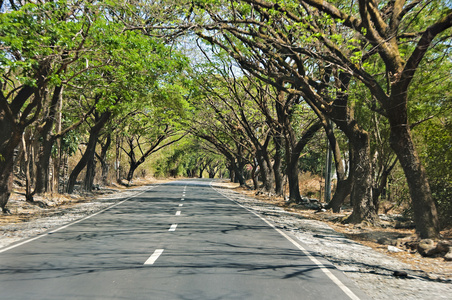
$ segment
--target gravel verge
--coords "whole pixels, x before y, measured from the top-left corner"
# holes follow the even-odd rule
[[[76,204],[71,207],[62,209],[54,209],[42,210],[46,212],[46,216],[41,217],[37,217],[25,222],[12,223],[0,226],[0,250],[16,242],[29,238],[34,237],[45,232],[67,224],[80,219],[109,207],[120,201],[133,196],[145,190],[153,187],[155,185],[147,185],[135,188],[119,191],[115,191],[114,193],[102,195],[89,202]]]
[[[320,255],[329,261],[337,268],[343,272],[363,291],[373,299],[451,299],[452,291],[452,281],[440,282],[430,279],[425,273],[412,269],[410,265],[401,262],[347,238],[342,234],[337,232],[325,223],[320,221],[307,219],[295,213],[285,211],[281,208],[254,198],[245,196],[237,192],[217,186],[217,191],[248,209],[260,215],[272,223],[278,228],[294,236],[305,245],[314,254]],[[395,271],[402,271],[408,274],[406,278],[397,277],[393,275]]]

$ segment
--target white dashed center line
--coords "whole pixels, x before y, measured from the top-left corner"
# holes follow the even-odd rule
[[[172,224],[169,230],[167,231],[175,231],[177,227],[177,224]]]
[[[179,207],[182,207],[183,205],[184,204],[179,204]]]
[[[156,249],[152,255],[148,258],[144,264],[145,265],[151,265],[155,263],[155,262],[163,252],[165,250],[163,249]]]
[[[181,215],[181,211],[177,211],[175,215],[177,216]]]

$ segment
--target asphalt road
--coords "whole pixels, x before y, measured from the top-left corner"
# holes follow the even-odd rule
[[[210,180],[184,180],[154,187],[105,211],[69,226],[50,231],[41,237],[0,253],[0,299],[164,299],[336,299],[368,299],[346,277],[327,262],[303,250],[307,247],[287,235],[283,235],[262,219],[224,197],[210,186]]]

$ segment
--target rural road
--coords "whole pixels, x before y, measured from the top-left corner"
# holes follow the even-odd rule
[[[47,299],[272,299],[335,299],[369,299],[327,261],[305,251],[306,247],[294,238],[280,231],[264,220],[223,196],[215,189],[210,186],[210,180],[182,180],[148,188],[133,197],[120,202],[108,209],[70,225],[55,229],[24,243],[14,245],[0,250],[0,299]]]

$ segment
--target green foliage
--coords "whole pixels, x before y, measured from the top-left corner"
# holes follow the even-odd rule
[[[208,149],[208,145],[194,137],[188,137],[178,144],[174,146],[171,150],[167,151],[165,155],[158,160],[154,162],[155,176],[160,177],[170,176],[175,177],[179,176],[190,177],[194,177],[199,175],[199,168],[203,165],[214,165],[224,169],[224,158]]]
[[[15,79],[23,84],[32,85],[37,84],[34,74],[42,63],[55,64],[53,71],[47,76],[50,81],[58,85],[61,81],[59,65],[69,62],[75,58],[86,33],[89,29],[89,21],[86,12],[90,11],[91,4],[85,3],[85,11],[72,7],[65,1],[51,1],[37,4],[31,3],[25,4],[18,10],[5,12],[0,15],[0,34],[2,41],[2,50],[0,54],[0,60],[1,72],[7,73],[11,72],[15,74]]]
[[[61,150],[68,155],[71,156],[75,154],[78,148],[80,140],[80,133],[79,133],[75,131],[71,131],[62,137]]]
[[[324,169],[325,163],[325,153],[323,153],[319,151],[311,151],[314,150],[312,147],[309,147],[309,152],[304,155],[301,156],[299,160],[300,170],[303,172],[309,172],[316,175],[320,175],[323,176]]]
[[[423,144],[421,155],[425,165],[430,182],[430,186],[432,191],[432,196],[437,204],[443,227],[452,225],[452,137],[452,120],[449,116],[444,118],[437,118],[426,124],[420,130],[423,134],[422,144]]]

